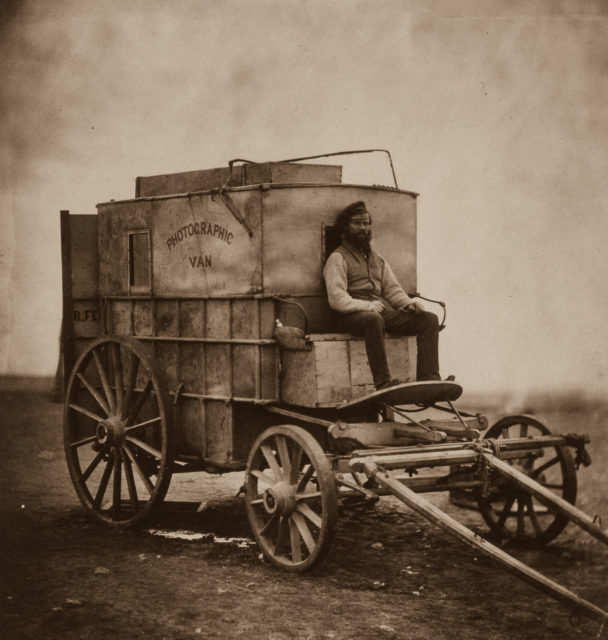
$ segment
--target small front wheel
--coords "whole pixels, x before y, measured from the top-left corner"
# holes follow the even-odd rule
[[[497,476],[487,495],[478,497],[479,510],[493,533],[502,539],[516,544],[541,546],[553,540],[565,528],[569,521],[567,517],[555,514],[525,490],[518,487],[502,476]],[[551,490],[555,495],[574,504],[577,492],[576,470],[570,450],[567,446],[554,446],[523,453],[521,457],[509,460],[510,464],[546,488]],[[527,415],[515,415],[504,418],[491,427],[485,435],[486,439],[530,438],[532,443],[535,436],[551,435],[549,429],[539,421]]]
[[[275,566],[297,572],[306,570],[321,560],[331,545],[337,521],[337,490],[331,466],[323,450],[314,437],[301,427],[286,425],[269,428],[260,435],[252,447],[247,464],[245,487],[246,508],[251,528],[258,544],[264,554]]]

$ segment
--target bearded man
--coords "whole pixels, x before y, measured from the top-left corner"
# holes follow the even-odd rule
[[[327,259],[323,274],[325,280],[329,305],[335,313],[335,324],[338,331],[364,336],[367,356],[375,387],[378,391],[401,383],[392,378],[388,366],[384,340],[385,332],[405,336],[417,336],[417,380],[440,380],[438,358],[438,320],[435,314],[425,311],[420,303],[411,299],[403,290],[385,259],[371,248],[371,217],[363,201],[357,201],[347,206],[337,217],[337,226],[343,242]]]

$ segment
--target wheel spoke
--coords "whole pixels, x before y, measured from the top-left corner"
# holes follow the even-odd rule
[[[116,406],[115,397],[107,377],[105,369],[101,361],[98,351],[94,349],[93,356],[100,379],[109,405],[110,411],[113,414],[116,410]]]
[[[500,514],[499,518],[496,525],[500,528],[504,526],[506,520],[510,512],[512,506],[515,500],[515,494],[507,497],[503,508]]]
[[[114,519],[118,519],[120,511],[121,496],[122,460],[120,450],[119,448],[114,448],[114,457],[113,492],[112,512]]]
[[[107,445],[100,450],[82,475],[83,482],[87,482],[86,481],[102,459],[106,453],[107,453],[108,449]]]
[[[274,525],[279,517],[276,513],[272,515],[259,532],[260,537],[261,536],[266,536],[270,530],[274,527]]]
[[[520,438],[527,438],[528,436],[528,424],[526,423],[521,423],[520,426]]]
[[[150,445],[137,438],[133,436],[126,436],[126,440],[142,449],[150,454],[156,458],[160,460],[162,457],[162,453]]]
[[[110,410],[109,406],[106,401],[102,398],[101,394],[97,391],[85,377],[82,373],[78,372],[77,375],[83,386],[88,390],[91,395],[97,402],[102,409],[106,414],[106,416],[110,417]]]
[[[253,470],[252,469],[251,474],[259,480],[266,485],[270,487],[276,484],[274,480],[270,478],[263,472],[259,470]]]
[[[157,422],[162,421],[162,417],[160,415],[159,417],[153,418],[149,420],[133,425],[128,426],[130,427],[125,428],[125,433],[138,428]]]
[[[116,396],[116,411],[120,416],[123,411],[124,394],[122,364],[119,344],[115,343],[111,343],[110,352]]]
[[[139,366],[139,360],[135,354],[131,350],[129,353],[129,358],[127,368],[125,384],[125,395],[121,417],[126,417],[133,398]]]
[[[295,499],[297,502],[314,498],[318,498],[322,496],[322,493],[319,491],[315,491],[313,492],[304,492],[298,493],[295,495]]]
[[[297,527],[292,518],[289,519],[290,539],[291,553],[293,562],[301,562],[302,558],[301,547],[301,537],[297,528]]]
[[[315,526],[319,529],[323,528],[322,527],[322,520],[320,516],[306,503],[300,503],[297,507],[297,511],[306,517]]]
[[[315,470],[312,464],[309,464],[307,470],[300,479],[297,485],[296,489],[296,493],[301,493],[308,483],[314,474]]]
[[[93,435],[78,441],[69,444],[70,447],[77,448],[92,442],[96,440],[96,437],[97,436]]]
[[[537,536],[541,534],[543,530],[538,520],[534,507],[532,496],[527,496],[526,503],[526,508],[531,522],[534,530]]]
[[[99,485],[97,491],[94,501],[95,509],[99,510],[109,481],[110,476],[112,472],[114,464],[114,458],[115,457],[111,456],[108,461],[105,468]]]
[[[280,468],[275,457],[274,453],[268,445],[263,444],[259,447],[262,453],[272,472],[276,482],[280,481],[282,477],[281,469]]]
[[[521,538],[525,535],[525,502],[522,496],[519,496],[517,499],[518,508],[517,506],[517,536]]]
[[[124,465],[129,495],[132,507],[134,511],[137,511],[139,507],[137,490],[133,473],[131,462],[127,454],[122,456]]]
[[[283,479],[287,479],[291,477],[291,461],[289,455],[287,444],[285,436],[281,435],[276,435],[275,439],[282,469],[282,475]]]
[[[534,479],[538,477],[542,473],[551,467],[559,462],[558,456],[554,456],[554,457],[544,463],[538,467],[534,469],[532,469],[530,473],[530,477]]]
[[[103,418],[89,410],[76,404],[71,403],[67,406],[72,409],[90,418],[96,422],[103,422],[104,418]]]
[[[301,447],[297,445],[294,445],[294,448],[292,460],[291,471],[289,480],[290,484],[296,484],[298,480],[302,458],[303,451]]]
[[[133,422],[137,416],[143,405],[149,396],[152,388],[152,380],[148,378],[146,383],[144,387],[135,404],[134,404],[127,417],[127,423]]]
[[[152,494],[154,487],[146,474],[145,474],[135,456],[131,450],[127,443],[123,443],[123,448],[134,467],[138,475],[146,487],[149,493]]]
[[[288,519],[282,516],[279,516],[279,522],[276,539],[275,543],[274,550],[275,555],[281,555],[281,549],[284,549],[287,541],[288,527]]]
[[[298,531],[304,542],[310,554],[312,554],[315,548],[316,544],[314,539],[303,516],[297,512],[292,513],[292,519],[297,527]]]

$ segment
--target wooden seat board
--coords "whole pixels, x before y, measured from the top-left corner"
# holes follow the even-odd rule
[[[457,383],[446,381],[424,381],[420,382],[403,383],[389,388],[376,391],[370,394],[340,405],[338,410],[364,409],[380,403],[384,403],[395,406],[408,405],[431,405],[437,402],[446,401],[453,401],[460,397],[463,391],[462,387]]]

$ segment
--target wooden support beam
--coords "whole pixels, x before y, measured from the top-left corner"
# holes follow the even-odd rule
[[[411,438],[424,442],[442,442],[446,441],[447,437],[445,432],[428,428],[428,430],[416,425],[396,424],[395,422],[394,431],[395,436]]]
[[[363,472],[414,510],[438,526],[499,563],[509,572],[535,587],[570,606],[579,613],[604,624],[608,619],[608,613],[595,605],[577,596],[577,595],[529,567],[479,536],[416,493],[393,478],[386,470],[382,469],[372,461],[359,458],[351,462],[352,471]]]
[[[600,528],[591,517],[578,509],[569,502],[558,496],[545,487],[510,465],[490,454],[483,452],[483,456],[489,465],[518,486],[531,494],[556,514],[565,516],[595,537],[608,545],[608,532]]]

